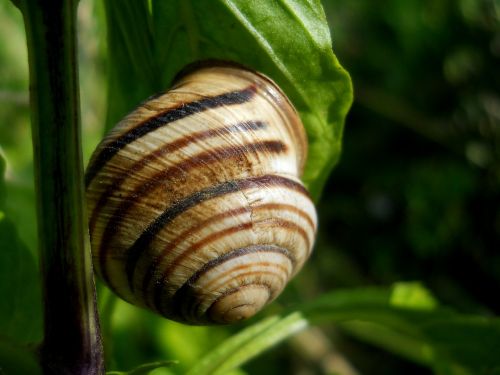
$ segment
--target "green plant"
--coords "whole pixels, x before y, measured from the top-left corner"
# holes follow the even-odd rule
[[[77,1],[41,1],[20,0],[15,3],[22,11],[27,32],[31,87],[31,111],[38,217],[40,260],[42,264],[44,323],[40,320],[42,308],[36,263],[37,258],[23,242],[25,238],[22,228],[14,226],[16,211],[4,197],[17,191],[10,180],[4,181],[5,161],[0,159],[0,274],[2,278],[0,285],[0,367],[9,374],[37,373],[40,362],[45,373],[99,373],[103,371],[99,331],[96,318],[82,198],[82,161],[80,135],[75,30]],[[304,179],[317,201],[326,179],[339,157],[344,118],[352,100],[352,89],[348,75],[340,66],[332,52],[329,30],[319,1],[165,1],[128,1],[106,0],[105,4],[108,66],[108,107],[106,125],[108,129],[141,100],[168,86],[174,74],[188,62],[209,57],[239,61],[269,75],[280,84],[298,109],[307,129],[311,150]],[[137,374],[168,366],[164,373],[212,374],[229,372],[281,341],[312,324],[333,322],[350,334],[433,369],[438,374],[494,374],[500,371],[496,350],[500,342],[500,322],[497,318],[459,314],[441,306],[419,283],[398,283],[389,288],[372,288],[332,291],[311,302],[297,303],[291,309],[276,307],[266,318],[233,332],[201,329],[184,332],[180,326],[147,315],[119,302],[103,288],[99,289],[100,313],[105,351],[110,369],[127,362],[119,358],[140,350],[139,333],[135,337],[129,332],[142,325],[159,342],[152,351],[156,359],[179,359],[179,363],[159,362],[143,365],[128,373]],[[128,350],[123,349],[123,339],[135,338]],[[197,351],[214,349],[196,360]],[[159,344],[169,336],[168,345]],[[24,196],[18,202],[30,200]],[[183,352],[182,345],[191,348]]]

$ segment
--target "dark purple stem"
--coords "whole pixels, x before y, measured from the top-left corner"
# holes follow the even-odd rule
[[[87,224],[84,207],[83,172],[80,129],[79,89],[77,71],[76,42],[76,22],[77,0],[20,0],[16,2],[23,13],[27,37],[30,74],[30,96],[35,177],[37,196],[38,233],[41,268],[43,280],[44,324],[44,339],[40,348],[41,363],[45,374],[62,374],[83,375],[104,374],[103,357],[96,302],[90,251],[87,236]]]

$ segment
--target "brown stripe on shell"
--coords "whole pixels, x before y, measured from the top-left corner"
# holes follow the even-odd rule
[[[150,260],[150,264],[145,274],[142,285],[142,295],[146,296],[150,284],[153,277],[158,274],[158,268],[166,256],[172,252],[182,241],[202,230],[206,227],[226,218],[231,217],[235,217],[245,213],[251,213],[261,211],[270,211],[274,210],[279,211],[288,211],[297,214],[309,224],[313,231],[316,229],[313,221],[307,213],[296,207],[288,204],[274,203],[267,203],[252,207],[248,206],[239,207],[235,209],[223,212],[206,219],[194,226],[182,232],[169,242],[167,246],[163,249],[159,255]],[[153,308],[147,299],[146,304]],[[161,283],[159,279],[155,284]]]
[[[192,318],[195,322],[198,318],[197,310],[202,302],[203,294],[199,295],[193,288],[182,298],[175,302],[172,306],[174,316],[183,316],[184,319]],[[279,280],[279,284],[265,284],[273,287],[271,294],[266,303],[270,301],[281,291],[288,281],[288,277],[284,276],[280,272],[266,271],[262,269],[260,270],[256,270],[243,273],[237,275],[234,280],[242,281],[243,280],[263,278],[261,276],[267,276]]]
[[[262,224],[262,222],[255,223],[253,221],[236,225],[211,234],[201,239],[187,248],[184,252],[171,261],[166,269],[162,272],[162,276],[159,282],[155,283],[155,297],[161,293],[161,289],[166,283],[168,276],[174,273],[176,268],[180,265],[182,261],[189,257],[194,255],[198,250],[224,237],[241,231],[254,229],[257,224]],[[293,231],[297,231],[304,240],[309,252],[310,246],[310,241],[308,235],[301,227],[294,223],[283,219],[273,219],[264,221],[266,226],[277,227]],[[133,275],[126,274],[129,276],[129,286],[133,291]],[[296,261],[294,259],[294,266]]]
[[[300,175],[303,173],[307,156],[308,142],[300,117],[293,105],[284,92],[271,78],[244,65],[228,61],[211,59],[190,64],[177,74],[174,80],[174,84],[181,82],[185,79],[192,79],[191,74],[198,78],[202,71],[213,73],[215,68],[221,76],[223,71],[225,76],[232,77],[236,79],[243,79],[254,83],[259,88],[259,93],[272,103],[272,107],[276,110],[286,128],[295,141],[298,150],[299,166]]]
[[[304,128],[301,122],[298,114],[288,99],[284,94],[282,90],[275,85],[266,86],[266,91],[269,97],[274,103],[274,107],[277,108],[277,112],[288,131],[296,142],[296,147],[299,152],[297,152],[298,160],[298,166],[300,175],[297,177],[300,177],[304,171],[305,165],[307,158],[308,144]]]
[[[235,249],[218,257],[213,259],[206,263],[185,282],[176,292],[176,294],[182,293],[182,288],[190,287],[194,284],[205,274],[212,269],[230,260],[250,254],[257,253],[275,253],[283,255],[290,260],[291,264],[295,265],[296,261],[294,255],[287,249],[274,245],[268,245],[261,244],[257,245],[253,245]]]
[[[221,279],[230,275],[236,271],[239,271],[256,267],[260,267],[264,268],[265,267],[274,268],[278,269],[288,276],[282,279],[284,285],[288,279],[289,273],[288,268],[282,265],[270,262],[262,262],[258,262],[250,264],[241,265],[230,269],[225,272],[220,274],[218,279],[214,280],[209,283],[203,285],[204,293],[209,292],[215,289],[216,291],[218,286],[217,284]],[[239,273],[238,277],[249,274],[247,273]]]
[[[153,116],[144,120],[128,131],[101,148],[99,153],[92,159],[92,163],[87,170],[85,177],[85,185],[88,187],[92,181],[106,163],[124,147],[151,132],[159,128],[197,113],[210,109],[219,107],[245,103],[251,99],[256,93],[257,87],[253,84],[243,89],[214,96],[187,103],[181,102],[174,108]]]
[[[264,175],[262,176],[252,177],[239,180],[231,180],[199,191],[177,202],[169,207],[148,226],[130,248],[125,251],[126,263],[126,272],[129,280],[133,280],[133,276],[135,271],[135,267],[140,256],[148,247],[155,236],[167,225],[174,219],[188,209],[193,207],[202,202],[231,193],[252,188],[264,188],[268,186],[281,186],[301,193],[310,199],[309,194],[302,184],[286,177],[274,175]],[[109,278],[105,268],[107,255],[104,250],[104,244],[108,242],[101,239],[101,251],[99,254],[102,275],[109,284]],[[110,232],[113,227],[113,225],[108,225]]]
[[[263,141],[240,146],[236,146],[220,148],[198,154],[150,177],[147,182],[139,186],[127,197],[122,197],[122,202],[114,212],[105,229],[100,239],[100,247],[98,251],[100,255],[100,266],[103,279],[108,283],[111,282],[105,268],[105,261],[107,254],[106,246],[116,233],[114,228],[119,227],[121,220],[125,217],[127,213],[137,202],[137,197],[140,197],[151,191],[165,182],[187,172],[193,168],[204,167],[210,164],[224,161],[230,158],[243,157],[249,153],[257,154],[261,152],[278,153],[282,153],[286,151],[286,145],[279,141]]]
[[[299,180],[306,159],[307,139],[295,109],[278,86],[268,77],[252,70],[232,65],[213,64],[192,70],[177,78],[172,89],[144,102],[121,122],[101,143],[92,157],[85,178],[90,211],[90,229],[96,269],[107,284],[130,302],[148,306],[170,318],[191,323],[226,323],[251,316],[279,294],[289,279],[296,273],[310,253],[317,220],[309,195]],[[256,114],[261,121],[247,121]]]
[[[194,274],[177,290],[172,298],[172,305],[177,306],[184,305],[184,302],[193,297],[195,293],[194,286],[199,279],[215,268],[231,260],[251,254],[260,253],[269,253],[280,254],[289,260],[292,270],[296,262],[295,258],[291,252],[284,248],[274,245],[264,245],[254,245],[233,250],[214,259],[208,262],[203,266]],[[266,261],[262,261],[249,264],[244,264],[231,268],[223,273],[215,280],[210,283],[203,286],[205,292],[209,291],[211,286],[227,275],[237,270],[248,268],[253,268],[261,266],[266,266],[278,268],[287,276],[285,278],[281,277],[284,286],[289,276],[289,269],[279,264]],[[155,306],[158,312],[162,312],[161,299],[161,293],[155,296]],[[249,273],[247,273],[237,275],[240,277]],[[192,303],[185,303],[191,305]]]
[[[142,170],[152,161],[160,158],[170,153],[172,153],[193,143],[211,138],[233,133],[259,130],[266,128],[266,124],[261,121],[247,121],[223,127],[197,132],[187,135],[168,143],[137,161],[121,174],[116,177],[108,186],[104,192],[100,195],[98,200],[94,207],[89,220],[89,231],[92,236],[100,211],[100,209],[106,205],[107,201],[114,191],[118,191],[120,187],[126,179]]]
[[[169,275],[174,274],[177,267],[179,267],[183,260],[191,256],[194,256],[197,251],[205,246],[231,234],[245,230],[252,230],[256,225],[264,223],[262,222],[256,223],[252,221],[227,228],[211,234],[188,247],[185,251],[170,262],[167,268],[162,271],[162,275],[155,284],[154,292],[154,306],[159,310],[161,303],[161,298],[164,286],[167,285],[167,279]],[[307,247],[308,255],[311,247],[310,239],[304,229],[290,221],[282,219],[271,219],[264,222],[266,226],[277,227],[298,232],[305,242]],[[297,261],[294,255],[287,249],[278,246],[278,248],[285,250],[290,254],[289,258],[291,259],[293,268],[295,268]],[[126,274],[129,276],[129,286],[132,291],[133,281],[133,275]],[[201,269],[202,271],[208,264],[209,270],[212,265],[213,260],[205,264]],[[233,252],[230,252],[215,259],[224,259],[224,256]],[[179,289],[173,294],[175,295]],[[195,279],[191,284],[194,283]]]
[[[163,249],[159,255],[152,259],[143,279],[142,294],[145,296],[150,283],[153,277],[157,274],[159,265],[161,264],[165,256],[178,246],[183,240],[201,230],[207,226],[225,218],[238,216],[244,213],[250,213],[251,211],[250,207],[244,206],[235,209],[220,213],[207,219],[195,226],[186,230],[169,242],[167,246]],[[149,301],[145,301],[148,305],[149,305]]]
[[[317,229],[315,224],[309,215],[304,211],[294,206],[289,204],[277,203],[268,203],[253,207],[253,210],[265,209],[268,210],[279,210],[283,211],[283,210],[292,212],[298,215],[307,222],[313,231],[315,233]]]
[[[300,236],[304,239],[308,251],[308,255],[311,248],[311,241],[306,231],[302,227],[291,221],[278,218],[272,218],[261,222],[258,224],[264,224],[267,226],[274,227],[285,228],[289,230],[298,232]]]
[[[212,311],[218,302],[229,296],[240,292],[246,288],[252,288],[259,287],[267,290],[268,296],[266,301],[264,305],[268,303],[272,298],[273,293],[272,292],[272,288],[270,285],[263,283],[248,283],[250,284],[245,284],[227,291],[225,292],[215,299],[207,310],[206,317],[210,319],[211,323],[229,323],[226,321],[221,321],[214,317],[220,314],[216,314]],[[233,306],[233,309],[237,308],[244,305],[239,305],[237,306]],[[226,315],[228,312],[226,310]]]
[[[173,300],[174,305],[177,297],[175,297],[183,294],[182,290],[190,287],[202,276],[213,268],[234,258],[257,252],[270,252],[284,254],[295,267],[296,260],[293,254],[287,249],[274,245],[268,245],[262,244],[260,245],[253,245],[233,250],[214,259],[206,263],[186,281],[183,285],[178,288],[174,294]],[[158,311],[160,311],[161,305],[161,298],[166,279],[172,269],[168,269],[161,273],[163,275],[160,282],[155,284],[154,295],[154,305]],[[170,266],[173,270],[176,266],[185,256],[184,253],[177,258],[175,263]]]
[[[307,244],[307,249],[310,250],[310,241],[308,236],[304,229],[292,222],[287,220],[274,218],[267,220],[264,222],[249,222],[236,225],[211,234],[208,236],[201,239],[187,248],[183,253],[176,257],[162,273],[162,277],[160,282],[156,284],[156,289],[164,285],[168,276],[169,275],[174,273],[176,269],[183,260],[195,254],[197,250],[204,247],[209,244],[229,235],[240,231],[252,229],[258,224],[264,223],[267,226],[283,228],[288,230],[297,231]],[[132,286],[131,279],[129,279],[131,290]],[[295,266],[296,261],[294,257],[293,262]]]

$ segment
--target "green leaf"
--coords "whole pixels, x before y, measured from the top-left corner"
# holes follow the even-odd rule
[[[159,368],[168,367],[178,363],[177,361],[158,361],[141,365],[132,370],[125,372],[118,371],[114,371],[106,372],[107,375],[143,375],[148,374],[152,371]]]
[[[266,319],[251,326],[234,335],[200,360],[188,373],[188,375],[225,374],[241,365],[306,327],[309,323],[298,313],[293,313],[283,318],[273,317]]]
[[[134,7],[111,0],[106,0],[109,22],[109,64],[113,67],[110,71],[108,128],[148,96],[169,87],[173,77],[184,65],[197,60],[212,58],[236,61],[268,75],[287,93],[301,115],[309,138],[309,155],[303,179],[316,200],[319,196],[323,185],[330,171],[339,159],[344,120],[352,100],[352,89],[349,75],[340,65],[332,51],[329,29],[319,0],[246,1],[242,0],[192,1],[183,0],[169,1],[152,1],[152,18],[147,13],[146,1],[136,2]]]
[[[456,315],[447,320],[443,320],[431,322],[422,327],[424,333],[432,344],[438,354],[439,358],[450,358],[455,363],[462,366],[463,368],[470,369],[473,374],[500,374],[500,358],[498,354],[500,346],[500,319],[475,316],[464,316]]]
[[[22,228],[22,241],[28,248],[35,259],[38,259],[37,244],[38,246],[36,215],[36,202],[33,181],[26,181],[14,178],[6,180],[6,194],[8,197],[5,207],[5,212],[8,217],[17,228]]]
[[[398,284],[390,290],[372,289],[341,291],[330,293],[304,308],[301,312],[312,322],[333,321],[341,324],[359,337],[414,361],[431,366],[439,373],[462,374],[490,374],[500,369],[500,358],[497,351],[500,346],[500,319],[465,315],[437,306],[431,294],[421,286],[416,286],[411,284]],[[408,295],[421,295],[418,299],[427,301],[423,303],[406,304],[399,306],[394,304],[395,300],[401,299],[401,288],[414,291]],[[429,301],[433,301],[434,306],[430,307]],[[360,326],[359,322],[369,323]],[[352,323],[358,324],[356,328]]]
[[[153,48],[153,39],[150,24],[150,17],[147,0],[130,1],[112,0],[105,0],[105,5],[107,22],[108,82],[108,108],[106,124],[106,129],[110,129],[124,116],[148,97],[157,92],[162,88],[158,79],[156,64]]]
[[[500,319],[463,315],[438,306],[430,292],[417,283],[400,283],[389,289],[371,288],[352,290],[341,290],[329,293],[295,311],[283,317],[272,317],[247,328],[229,339],[204,357],[191,370],[190,374],[221,374],[243,364],[247,361],[310,324],[335,323],[351,335],[413,361],[433,368],[437,374],[456,375],[496,374],[500,369],[500,359],[498,355],[500,344]]]
[[[403,282],[394,284],[390,299],[390,302],[392,306],[404,308],[404,307],[418,309],[429,309],[431,310],[437,306],[437,301],[429,291],[418,282],[412,283]]]
[[[323,10],[319,1],[299,1],[295,0],[267,1],[223,0],[208,2],[178,0],[169,2],[153,1],[153,13],[158,61],[165,82],[169,82],[177,70],[187,63],[200,59],[213,58],[233,60],[263,72],[276,81],[284,90],[298,109],[307,131],[310,146],[307,166],[303,178],[314,197],[318,197],[328,174],[339,158],[344,118],[352,100],[352,90],[349,77],[339,64],[331,48],[330,34]]]
[[[37,341],[41,339],[42,332],[41,311],[41,295],[38,268],[31,253],[19,238],[15,227],[5,212],[5,184],[4,180],[5,162],[0,154],[0,297],[0,336],[4,339],[13,339],[16,343]]]

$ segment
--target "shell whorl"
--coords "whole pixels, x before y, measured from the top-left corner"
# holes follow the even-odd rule
[[[171,319],[193,324],[228,323],[250,317],[275,298],[310,255],[317,225],[315,208],[300,180],[307,154],[307,141],[303,126],[294,108],[280,89],[268,77],[242,67],[223,64],[212,64],[189,71],[179,78],[168,92],[150,98],[127,116],[105,137],[92,156],[86,172],[86,192],[94,267],[103,280],[122,298],[134,304],[151,309]]]

